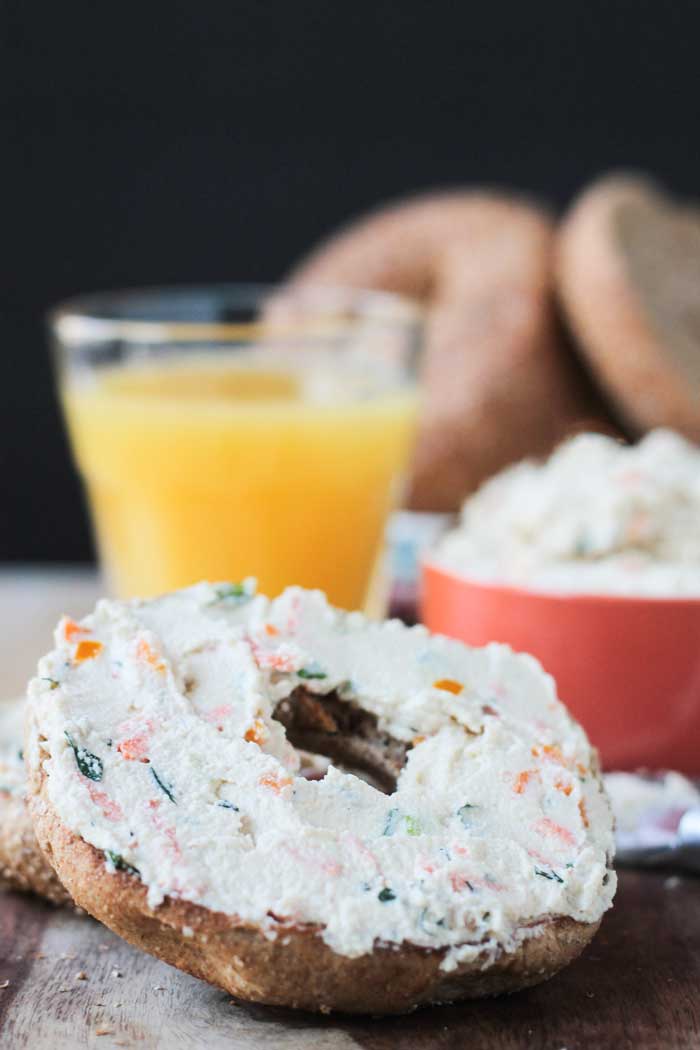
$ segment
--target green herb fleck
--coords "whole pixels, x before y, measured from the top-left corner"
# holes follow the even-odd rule
[[[472,824],[470,815],[470,811],[479,808],[472,804],[466,803],[458,809],[456,815],[460,818],[462,825],[466,828],[470,828]]]
[[[378,897],[379,901],[383,903],[391,901],[397,899],[395,894],[390,888],[386,887],[379,892]]]
[[[564,884],[564,879],[553,870],[548,871],[535,867],[535,874],[551,881],[555,881],[561,884]]]
[[[116,871],[121,871],[130,875],[140,875],[139,870],[125,861],[121,855],[111,850],[105,850],[104,854],[107,861]]]
[[[399,812],[398,808],[392,808],[387,815],[386,821],[383,832],[383,836],[389,836],[393,835],[397,827],[399,819]]]
[[[417,818],[410,816],[406,816],[404,819],[406,827],[407,833],[412,836],[419,836],[422,832],[421,825]]]
[[[172,803],[177,804],[173,793],[172,785],[165,782],[159,777],[152,765],[151,766],[149,767],[153,778],[158,786],[165,794],[169,798]]]
[[[219,602],[226,602],[230,604],[239,605],[250,599],[252,595],[247,589],[245,583],[241,582],[222,584],[214,588],[216,597],[211,604]]]
[[[103,764],[100,758],[96,756],[80,745],[76,744],[70,733],[66,729],[65,736],[70,746],[73,750],[78,768],[81,773],[90,780],[98,782],[102,780],[103,774]]]
[[[50,685],[51,690],[57,689],[59,686],[59,682],[51,677],[41,677],[40,680],[48,682]]]
[[[418,921],[421,928],[427,933],[434,933],[433,927],[444,927],[445,923],[445,918],[436,919],[430,914],[427,908],[423,908],[420,913]]]
[[[227,800],[220,800],[216,802],[217,807],[233,810],[239,812],[239,807]]]
[[[24,760],[24,754],[23,749],[20,748],[17,753],[18,760],[21,762],[25,761]]]
[[[301,668],[297,673],[298,677],[306,680],[319,679],[323,679],[327,678],[327,674],[321,668],[318,664],[314,663],[305,668]]]
[[[397,830],[402,821],[405,827],[407,834],[413,836],[418,836],[422,834],[422,830],[420,822],[417,818],[409,815],[401,816],[398,808],[393,808],[388,811],[382,835],[388,837],[392,836]]]

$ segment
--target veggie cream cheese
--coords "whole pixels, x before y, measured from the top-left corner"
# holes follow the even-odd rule
[[[35,768],[43,761],[50,804],[64,824],[104,854],[106,876],[118,869],[144,882],[153,908],[169,895],[255,923],[273,938],[290,924],[313,923],[332,950],[351,957],[370,952],[377,943],[444,949],[443,969],[481,956],[485,963],[539,931],[544,920],[557,915],[594,923],[611,904],[614,891],[612,819],[586,736],[557,699],[553,682],[534,659],[496,644],[477,650],[395,621],[377,623],[331,608],[321,593],[291,588],[271,602],[245,585],[203,584],[151,601],[103,602],[80,624],[64,619],[56,629],[55,650],[43,659],[29,689],[31,711],[48,757],[39,755],[38,733],[32,733],[28,763]],[[277,705],[301,688],[371,712],[381,733],[409,748],[392,795],[332,765],[321,780],[299,776],[300,758],[274,714]]]
[[[497,474],[463,505],[460,526],[446,536],[437,548],[433,560],[449,570],[476,579],[557,591],[662,596],[700,596],[700,450],[670,430],[655,430],[634,447],[597,434],[582,434],[562,444],[545,464],[525,461]]]
[[[26,792],[26,778],[23,757],[23,740],[24,700],[14,699],[0,702],[0,796],[24,796]]]

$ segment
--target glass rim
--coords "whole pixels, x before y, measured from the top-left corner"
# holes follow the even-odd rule
[[[111,289],[78,295],[59,302],[47,311],[46,320],[54,336],[66,347],[85,343],[117,340],[140,342],[167,342],[228,341],[254,338],[263,332],[267,335],[291,331],[289,318],[277,324],[269,319],[251,322],[196,320],[119,316],[118,308],[127,309],[131,302],[175,304],[189,298],[202,304],[219,299],[233,307],[248,308],[274,299],[304,302],[320,311],[314,325],[304,322],[303,331],[321,335],[331,328],[335,332],[354,323],[371,321],[409,327],[417,325],[424,319],[425,311],[419,302],[401,294],[387,291],[340,285],[249,282],[222,282],[197,284],[173,284]],[[338,316],[343,308],[350,316]]]

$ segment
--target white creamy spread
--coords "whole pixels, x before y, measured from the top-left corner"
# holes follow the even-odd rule
[[[632,447],[598,434],[581,434],[562,444],[544,464],[526,460],[496,475],[463,505],[460,526],[446,536],[437,547],[434,560],[445,568],[470,578],[561,592],[700,597],[700,450],[670,430],[656,430]]]
[[[635,774],[620,772],[606,773],[604,780],[614,813],[617,835],[631,835],[639,832],[645,821],[656,815],[671,812],[679,813],[700,804],[700,792],[691,781],[678,773],[669,771],[661,777],[650,778]]]
[[[497,644],[477,650],[395,621],[378,623],[331,608],[321,593],[291,588],[271,602],[245,585],[200,585],[152,601],[103,602],[79,625],[67,619],[58,624],[55,650],[43,659],[29,689],[32,716],[45,738],[48,799],[63,823],[105,854],[107,871],[136,869],[154,908],[168,895],[256,923],[272,938],[291,924],[316,924],[325,942],[338,953],[357,957],[381,943],[445,949],[444,969],[481,956],[485,965],[503,949],[511,950],[550,915],[594,923],[611,904],[616,877],[608,868],[613,846],[610,806],[591,770],[592,754],[587,738],[556,697],[554,683],[534,659]],[[333,692],[377,716],[379,730],[412,746],[391,796],[331,764],[323,779],[308,780],[298,774],[300,759],[273,713],[276,704],[302,685],[317,695]],[[27,761],[40,762],[35,735]]]
[[[24,699],[14,699],[0,702],[0,796],[24,796],[26,789],[26,778],[23,757],[23,743]]]

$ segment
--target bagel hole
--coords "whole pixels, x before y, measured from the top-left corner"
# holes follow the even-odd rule
[[[305,751],[300,751],[301,759],[301,765],[298,775],[308,780],[318,781],[324,778],[331,764],[344,773],[349,773],[354,775],[382,793],[391,794],[392,791],[385,790],[384,786],[366,769],[353,767],[344,762],[331,760],[327,755],[312,754]]]
[[[396,789],[397,778],[404,764],[409,746],[379,729],[376,717],[349,700],[342,699],[336,691],[317,695],[302,685],[277,704],[273,715],[285,728],[287,738],[296,749],[302,752],[302,775],[310,779],[322,779],[330,762],[342,770],[356,775],[384,794],[392,794]]]

